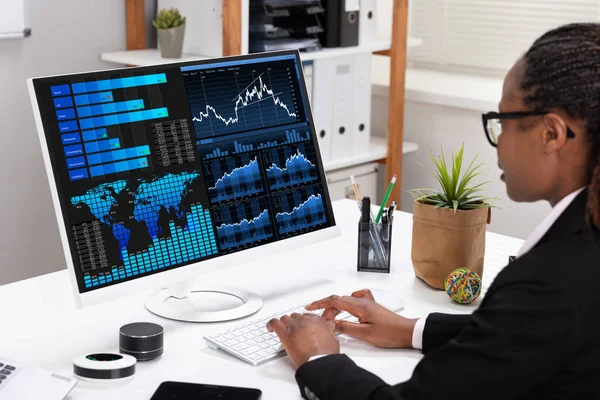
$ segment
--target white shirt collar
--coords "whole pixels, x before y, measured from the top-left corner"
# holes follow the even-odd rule
[[[586,187],[582,187],[576,191],[566,196],[553,207],[549,215],[537,227],[529,236],[524,244],[519,251],[518,256],[519,257],[531,250],[542,238],[548,231],[560,216],[568,207],[573,201]]]

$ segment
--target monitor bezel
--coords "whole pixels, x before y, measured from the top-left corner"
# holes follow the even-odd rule
[[[335,220],[315,127],[299,50],[285,50],[242,55],[202,59],[197,61],[173,62],[135,67],[126,67],[77,73],[35,77],[26,79],[49,185],[69,277],[75,298],[77,307],[84,307],[113,300],[119,297],[127,296],[144,291],[164,289],[191,279],[195,280],[200,276],[224,268],[245,263],[248,259],[252,260],[281,253],[327,240],[340,236],[340,232]],[[80,292],[75,268],[67,234],[56,181],[35,88],[35,81],[44,79],[68,76],[75,76],[96,73],[117,72],[121,70],[133,71],[164,66],[179,68],[186,66],[208,64],[217,62],[240,61],[293,54],[300,69],[299,80],[303,101],[313,138],[322,181],[323,193],[329,213],[331,226],[307,233],[274,242],[177,267],[134,279],[85,292]]]

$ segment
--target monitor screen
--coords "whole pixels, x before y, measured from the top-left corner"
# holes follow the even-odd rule
[[[295,51],[267,54],[40,78],[33,81],[72,259],[80,293],[86,292],[231,253],[315,231],[335,225],[298,55]]]

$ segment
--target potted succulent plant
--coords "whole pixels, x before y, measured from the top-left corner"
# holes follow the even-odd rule
[[[452,162],[451,171],[447,166],[443,151],[437,158],[430,154],[435,166],[433,170],[421,164],[432,173],[440,185],[440,189],[414,189],[409,192],[415,200],[413,218],[412,245],[412,259],[415,275],[431,286],[440,289],[444,289],[444,281],[448,274],[459,267],[465,267],[477,272],[478,276],[483,277],[483,263],[485,251],[485,243],[486,225],[490,223],[492,205],[488,202],[495,199],[480,196],[486,182],[473,185],[472,180],[483,172],[481,168],[484,163],[475,164],[478,155],[473,158],[465,172],[462,174],[464,143],[457,154],[452,153]]]
[[[163,9],[158,12],[156,18],[152,23],[157,30],[158,45],[160,49],[162,58],[180,58],[182,54],[186,18],[181,16],[179,10],[175,8]]]

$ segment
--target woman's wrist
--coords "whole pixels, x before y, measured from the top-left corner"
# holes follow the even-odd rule
[[[397,330],[398,334],[397,343],[398,341],[398,348],[413,348],[413,337],[415,326],[419,319],[420,318],[410,319],[404,317],[400,317],[399,326]]]

